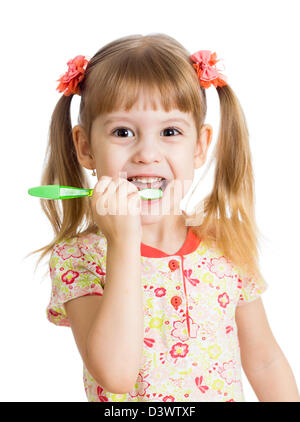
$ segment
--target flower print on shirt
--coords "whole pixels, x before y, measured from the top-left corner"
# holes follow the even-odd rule
[[[260,297],[261,293],[266,290],[267,285],[244,273],[217,249],[196,238],[190,227],[185,243],[181,249],[185,253],[178,253],[171,256],[154,248],[141,244],[141,262],[142,266],[141,283],[144,311],[144,332],[142,357],[136,382],[131,392],[124,394],[115,394],[105,390],[89,373],[84,364],[84,387],[88,400],[97,402],[112,401],[160,402],[177,401],[221,402],[244,401],[241,377],[241,366],[235,314],[236,307],[247,303]],[[104,235],[99,230],[96,234],[90,234],[63,241],[56,245],[51,256],[49,268],[52,285],[50,302],[47,308],[47,318],[56,325],[70,326],[63,303],[81,296],[94,294],[103,295],[105,288],[107,242]],[[62,359],[66,358],[62,352]]]

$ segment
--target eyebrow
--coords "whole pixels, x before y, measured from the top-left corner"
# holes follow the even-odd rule
[[[168,119],[160,122],[163,123],[180,122],[184,124],[189,127],[190,127],[190,123],[186,120],[182,118],[178,117],[179,118],[173,117],[175,118]],[[104,126],[108,125],[108,124],[113,122],[117,120],[124,120],[131,122],[131,120],[130,118],[119,116],[121,117],[115,116],[117,117],[107,119],[104,123]]]

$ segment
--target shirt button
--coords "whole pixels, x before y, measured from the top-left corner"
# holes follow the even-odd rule
[[[172,307],[173,306],[175,309],[176,311],[181,304],[182,302],[182,299],[178,296],[173,296],[171,300]]]
[[[178,269],[179,265],[177,260],[170,260],[168,266],[169,264],[169,267],[171,271],[176,271],[174,270]]]

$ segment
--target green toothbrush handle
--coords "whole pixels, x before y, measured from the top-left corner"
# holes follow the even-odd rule
[[[92,196],[93,189],[86,189],[67,186],[55,185],[43,185],[28,189],[28,194],[39,197],[47,199],[67,199],[77,197],[88,196]]]
[[[60,186],[60,199],[67,199],[76,197],[80,197],[84,196],[91,197],[93,193],[93,189],[87,189],[71,187]]]
[[[39,197],[47,199],[66,199],[85,196],[90,197],[93,195],[93,189],[86,189],[67,186],[55,185],[44,185],[35,187],[28,189],[28,194]],[[142,199],[160,199],[163,195],[163,191],[160,189],[147,189],[139,190],[139,194]]]

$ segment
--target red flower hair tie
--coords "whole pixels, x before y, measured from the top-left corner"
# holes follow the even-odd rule
[[[196,69],[198,78],[199,78],[201,86],[205,88],[209,88],[212,83],[215,87],[219,86],[221,87],[227,85],[227,80],[226,76],[222,75],[216,67],[215,65],[219,60],[216,59],[216,53],[212,53],[208,50],[200,50],[189,57],[194,62],[192,66]]]
[[[59,92],[63,92],[65,96],[69,96],[72,94],[76,94],[81,95],[79,85],[83,78],[88,61],[85,56],[79,55],[72,59],[67,62],[68,66],[68,70],[62,77],[56,80],[60,82],[57,88],[56,88]]]

